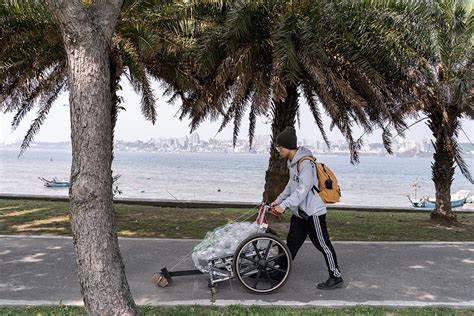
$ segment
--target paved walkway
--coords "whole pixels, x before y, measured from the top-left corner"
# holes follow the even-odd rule
[[[315,283],[327,279],[327,273],[322,255],[309,243],[303,246],[295,261],[290,279],[278,292],[268,295],[254,295],[245,291],[236,280],[218,284],[215,305],[238,304],[284,305],[299,306],[348,306],[353,305],[420,306],[440,305],[474,307],[474,242],[458,243],[394,242],[334,242],[346,286],[342,289],[331,291],[316,290]],[[0,236],[0,305],[75,304],[82,304],[79,288],[75,273],[73,246],[71,238],[55,237]],[[177,305],[182,304],[211,304],[211,293],[207,286],[207,277],[203,275],[174,278],[173,284],[166,288],[158,288],[151,281],[151,274],[164,266],[171,267],[180,258],[191,250],[198,241],[187,240],[133,239],[121,238],[120,242],[128,279],[135,301],[139,304]],[[190,258],[176,269],[194,269]]]

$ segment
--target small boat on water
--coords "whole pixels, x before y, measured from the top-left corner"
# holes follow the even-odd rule
[[[407,196],[411,203],[413,207],[417,208],[421,208],[432,209],[436,207],[436,200],[435,198],[431,198],[428,196],[417,199],[417,198],[413,199],[412,200],[408,194]],[[459,207],[463,206],[466,202],[466,200],[470,192],[469,190],[461,190],[456,193],[452,195],[451,196],[451,206],[452,208]]]
[[[55,177],[51,180],[46,179],[42,177],[38,177],[39,179],[43,181],[45,187],[58,188],[63,188],[68,187],[70,186],[70,182],[68,180],[60,179],[59,179]],[[114,176],[113,177],[113,183],[114,183],[122,176],[119,174]]]
[[[69,187],[70,184],[68,180],[61,179],[57,179],[56,177],[51,180],[46,179],[41,177],[38,177],[39,179],[43,181],[45,187],[61,188],[68,187]]]

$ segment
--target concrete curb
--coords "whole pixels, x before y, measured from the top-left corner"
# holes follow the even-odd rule
[[[220,300],[218,299],[214,302],[207,300],[200,299],[196,300],[189,300],[163,301],[152,299],[140,299],[135,301],[137,305],[166,306],[188,306],[192,305],[211,306],[222,306],[237,305],[250,306],[254,305],[259,306],[264,306],[297,307],[343,307],[366,306],[389,307],[445,307],[474,308],[474,301],[446,302],[402,301],[389,301],[385,300],[381,301],[374,301],[356,302],[337,300],[318,300],[309,302],[291,301],[285,301],[281,300],[275,301],[253,300]],[[84,306],[83,302],[79,300],[63,300],[59,301],[37,300],[6,300],[0,299],[0,306],[38,306],[53,305]]]
[[[253,208],[257,208],[260,203],[258,202],[243,202],[221,201],[204,201],[182,200],[160,199],[117,198],[116,198],[114,200],[115,203],[134,205],[144,205],[160,207],[191,208],[241,208],[246,209]],[[428,213],[430,209],[425,210],[421,209],[402,207],[372,206],[337,205],[327,205],[328,210],[360,211],[371,212],[395,212]],[[20,199],[27,200],[50,201],[69,202],[69,197],[65,196],[31,195],[4,194],[0,194],[0,199]],[[455,213],[474,213],[474,209],[470,210],[461,209],[457,209]]]

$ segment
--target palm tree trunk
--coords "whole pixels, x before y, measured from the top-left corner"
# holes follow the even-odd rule
[[[70,198],[70,219],[76,258],[76,264],[81,293],[88,313],[92,315],[137,315],[137,309],[130,292],[116,234],[115,219],[113,210],[112,177],[111,167],[112,161],[112,103],[109,46],[121,6],[121,0],[114,1],[94,2],[93,6],[86,8],[80,1],[48,0],[49,6],[61,29],[68,62],[68,77],[71,123],[72,155]]]
[[[72,51],[72,55],[78,57],[69,59],[70,78],[71,129],[73,159],[71,171],[70,205],[70,217],[80,286],[86,308],[92,314],[135,314],[136,308],[132,298],[126,278],[115,227],[115,220],[112,203],[112,174],[111,170],[112,158],[112,105],[109,81],[107,47],[94,45],[96,49],[84,46]]]
[[[288,126],[295,126],[296,115],[298,108],[298,92],[296,87],[292,86],[286,86],[287,96],[284,101],[273,102],[272,107],[272,113],[273,117],[272,126],[272,130],[269,165],[265,177],[265,184],[263,196],[263,201],[270,203],[274,201],[283,190],[289,179],[286,159],[281,159],[276,149],[275,148],[277,135],[283,131]]]
[[[450,201],[451,199],[451,191],[450,191],[455,169],[454,164],[454,154],[452,140],[454,123],[449,119],[449,115],[445,112],[438,112],[429,114],[429,126],[435,139],[434,148],[435,151],[433,155],[434,162],[432,165],[432,179],[435,185],[436,197],[436,207],[431,213],[431,219],[442,219],[448,221],[457,221],[456,214],[453,213]]]
[[[69,59],[70,79],[71,129],[73,158],[72,163],[70,197],[71,202],[70,218],[75,248],[79,280],[85,305],[90,314],[136,314],[136,307],[132,298],[126,277],[115,228],[115,218],[113,209],[112,178],[111,166],[112,162],[112,98],[109,81],[107,47],[94,44],[94,48],[85,46],[73,50],[72,55],[78,57]]]

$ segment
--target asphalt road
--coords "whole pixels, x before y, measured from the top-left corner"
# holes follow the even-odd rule
[[[294,306],[349,306],[354,305],[423,306],[442,305],[464,307],[474,307],[474,242],[457,243],[397,242],[334,242],[345,284],[344,288],[331,291],[317,290],[315,283],[327,280],[327,272],[322,255],[309,243],[305,243],[296,259],[288,282],[275,293],[268,295],[256,295],[246,292],[235,279],[218,284],[214,305],[239,304],[281,305]],[[63,237],[0,236],[0,305],[25,305],[62,304],[81,305],[82,301],[76,276],[72,239]],[[205,275],[190,276],[175,278],[171,286],[164,288],[156,287],[151,281],[152,272],[158,271],[164,266],[171,267],[200,241],[192,240],[137,239],[121,238],[120,244],[129,284],[136,304],[167,305],[194,304],[212,304],[212,295]],[[179,265],[175,269],[194,269],[191,258]]]

